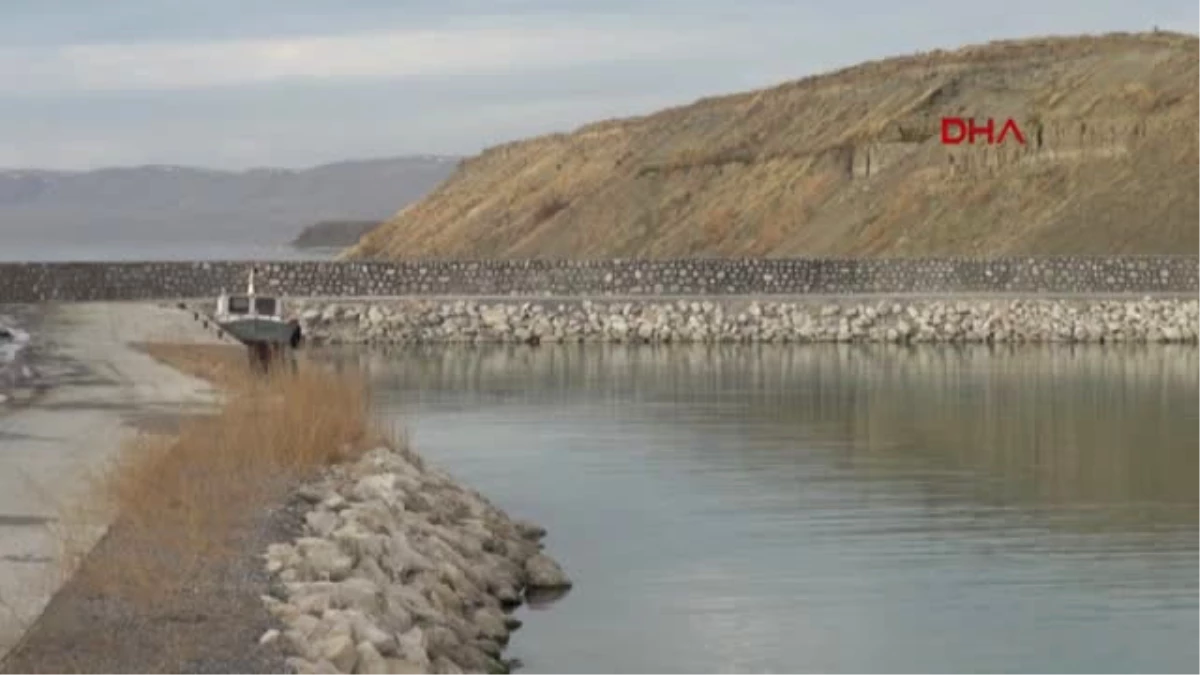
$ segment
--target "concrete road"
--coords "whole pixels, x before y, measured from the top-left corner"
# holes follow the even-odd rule
[[[130,346],[133,341],[216,342],[215,336],[197,326],[190,313],[149,303],[83,303],[47,306],[34,339],[40,354],[34,354],[34,364],[49,381],[50,389],[25,407],[0,413],[0,657],[10,649],[64,581],[61,561],[63,514],[77,508],[93,476],[113,457],[123,441],[153,419],[202,409],[216,401],[216,392],[206,383],[161,364]],[[95,527],[89,533],[71,532],[88,548],[103,532]]]

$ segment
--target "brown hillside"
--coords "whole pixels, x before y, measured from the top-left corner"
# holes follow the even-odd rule
[[[508,258],[853,255],[892,256],[953,254],[1196,253],[1198,246],[1198,116],[1198,44],[1195,36],[1156,32],[1002,42],[874,62],[764,90],[704,100],[643,117],[597,123],[574,131],[494,147],[467,161],[434,192],[367,234],[345,257],[495,257]],[[938,138],[941,117],[1016,118],[1028,144],[943,146]]]

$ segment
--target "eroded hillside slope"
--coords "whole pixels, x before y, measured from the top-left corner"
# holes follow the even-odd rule
[[[1198,64],[1196,36],[1155,33],[1043,39],[995,43],[874,62],[764,90],[700,101],[643,117],[597,123],[576,131],[498,146],[464,162],[443,186],[366,235],[345,257],[609,257],[1130,253],[1195,253],[1198,246]],[[939,139],[941,117],[1016,118],[1026,135],[1027,144],[944,146]]]

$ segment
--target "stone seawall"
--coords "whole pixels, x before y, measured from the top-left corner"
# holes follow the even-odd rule
[[[780,259],[597,260],[593,261],[534,260],[353,262],[343,261],[240,262],[0,263],[0,304],[29,302],[212,298],[222,291],[243,288],[250,266],[258,265],[260,288],[290,296],[382,296],[427,295],[529,296],[782,295],[877,293],[1191,293],[1200,292],[1200,265],[1196,256],[1117,257],[836,259],[830,258]]]
[[[315,343],[358,344],[483,343],[695,343],[916,342],[991,343],[1061,342],[1080,343],[1197,343],[1200,300],[1177,298],[1122,300],[1041,299],[938,301],[893,298],[867,301],[822,301],[703,300],[594,302],[590,300],[563,302],[406,299],[369,302],[306,300],[296,306],[306,335]]]
[[[546,530],[526,521],[514,520],[480,494],[461,485],[444,472],[428,466],[411,451],[380,446],[353,464],[339,466],[318,482],[303,487],[298,495],[306,506],[304,534],[290,543],[272,544],[265,556],[274,591],[262,600],[285,629],[267,631],[262,641],[283,640],[292,673],[507,673],[513,664],[501,656],[511,632],[522,624],[509,613],[516,605],[539,596],[561,594],[572,585],[559,565],[544,552],[540,541]]]

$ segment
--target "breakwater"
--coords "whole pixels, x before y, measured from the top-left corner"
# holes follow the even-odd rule
[[[521,623],[507,612],[533,591],[560,591],[571,585],[559,565],[545,554],[539,541],[546,532],[534,524],[512,519],[481,496],[408,451],[378,447],[353,464],[337,467],[324,479],[301,489],[298,496],[305,504],[305,534],[292,542],[272,545],[266,553],[267,569],[274,579],[272,596],[263,597],[269,611],[283,624],[283,631],[271,630],[262,637],[264,643],[282,639],[293,673],[496,673],[510,670],[501,655],[510,635]]]
[[[405,299],[357,302],[298,301],[297,309],[305,335],[317,343],[352,344],[475,343],[729,343],[879,342],[1026,343],[1057,342],[1080,343],[1196,343],[1200,310],[1198,299],[1162,298],[1087,300],[1080,299],[924,300],[894,298],[865,301],[768,301],[758,300],[592,301],[550,302]]]
[[[1200,267],[1196,256],[1153,256],[1105,257],[1065,256],[1006,258],[914,258],[880,259],[852,258],[636,260],[544,260],[418,261],[156,262],[0,263],[0,304],[31,302],[211,298],[223,291],[243,288],[250,267],[258,266],[261,289],[289,296],[400,296],[404,295],[549,296],[690,296],[888,293],[1011,293],[1034,294],[1073,293],[1195,293],[1200,291]]]

